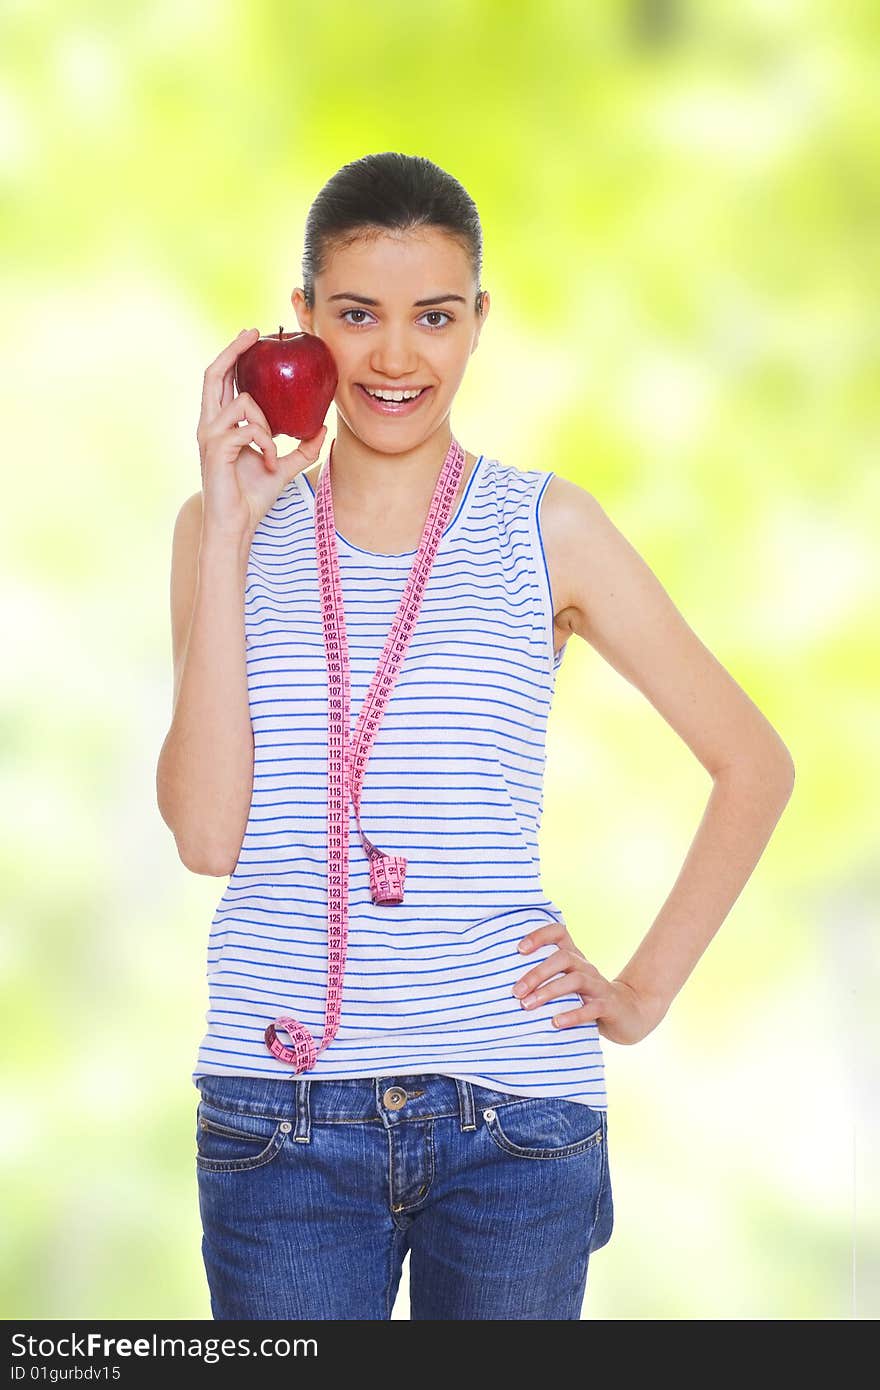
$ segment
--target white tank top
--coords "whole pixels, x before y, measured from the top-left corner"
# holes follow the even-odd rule
[[[566,914],[543,892],[538,848],[547,721],[563,649],[554,654],[552,596],[540,528],[539,503],[552,472],[517,469],[481,455],[441,538],[414,632],[370,753],[360,797],[363,832],[386,853],[406,856],[405,901],[395,907],[372,904],[366,855],[350,808],[350,903],[341,1018],[336,1036],[305,1076],[318,1080],[437,1072],[519,1095],[561,1097],[607,1109],[602,1043],[595,1021],[557,1030],[552,1017],[583,1002],[572,991],[527,1012],[510,990],[529,967],[558,949],[551,942],[523,956],[516,944],[530,930]],[[245,607],[247,678],[255,751],[253,796],[239,859],[215,911],[208,940],[208,1012],[193,1079],[209,1074],[291,1077],[294,1070],[268,1053],[265,1026],[284,1012],[304,1022],[317,1040],[322,1036],[327,985],[327,681],[314,528],[314,491],[302,474],[289,483],[254,533],[247,571]],[[378,554],[353,545],[336,531],[351,671],[351,734],[416,553]]]

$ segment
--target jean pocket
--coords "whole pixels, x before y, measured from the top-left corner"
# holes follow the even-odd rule
[[[564,1159],[591,1152],[599,1156],[605,1143],[607,1118],[605,1113],[587,1105],[558,1098],[532,1098],[497,1108],[487,1107],[481,1111],[487,1132],[497,1147],[509,1154],[528,1159]]]
[[[281,1150],[292,1127],[291,1123],[264,1116],[248,1114],[227,1109],[201,1099],[197,1107],[196,1164],[202,1171],[221,1172],[247,1171],[271,1162]]]

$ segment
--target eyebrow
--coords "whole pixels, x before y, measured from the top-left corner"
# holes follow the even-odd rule
[[[467,302],[463,296],[451,293],[431,297],[414,301],[414,307],[421,307],[435,305],[451,301],[457,301],[464,304]],[[348,292],[341,292],[328,297],[328,301],[344,299],[349,299],[368,306],[379,307],[380,301],[372,298]]]

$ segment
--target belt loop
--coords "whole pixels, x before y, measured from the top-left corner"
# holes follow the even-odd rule
[[[455,1080],[459,1096],[461,1123],[460,1127],[462,1131],[476,1129],[474,1104],[472,1084],[468,1081],[456,1076]]]
[[[310,1142],[310,1096],[311,1078],[296,1078],[296,1123],[294,1138],[297,1142]]]

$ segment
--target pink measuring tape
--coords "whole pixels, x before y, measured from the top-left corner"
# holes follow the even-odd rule
[[[328,679],[328,977],[324,1035],[318,1048],[307,1027],[288,1015],[277,1018],[265,1028],[265,1044],[272,1055],[294,1067],[295,1074],[310,1069],[335,1036],[341,1015],[342,985],[346,955],[349,884],[349,806],[353,803],[358,829],[369,863],[372,902],[378,905],[397,905],[404,900],[405,857],[386,854],[366,837],[360,825],[360,792],[370,750],[417,621],[425,586],[463,474],[465,452],[453,438],[435,487],[418,550],[350,741],[350,676],[343,601],[330,480],[333,446],[321,474],[315,500],[315,530]],[[293,1048],[282,1045],[276,1033],[283,1028],[293,1042]]]

